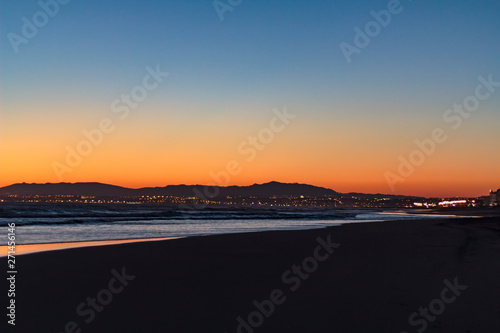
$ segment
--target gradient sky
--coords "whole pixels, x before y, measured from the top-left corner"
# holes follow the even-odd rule
[[[209,172],[219,173],[233,159],[240,163],[240,172],[230,177],[229,185],[245,185],[270,181],[310,183],[343,192],[393,193],[432,196],[477,196],[500,187],[500,86],[455,130],[442,117],[447,110],[475,93],[479,75],[500,82],[500,3],[496,1],[443,1],[401,0],[402,9],[348,64],[339,46],[343,42],[354,45],[355,27],[363,28],[373,18],[369,12],[386,9],[389,1],[272,1],[244,0],[220,19],[211,1],[128,1],[73,0],[59,8],[59,12],[15,53],[8,33],[22,34],[23,16],[30,21],[41,8],[37,1],[2,0],[1,4],[0,109],[0,186],[21,182],[96,181],[133,187],[215,183]],[[399,156],[408,157],[417,147],[413,141],[429,138],[433,129],[440,127],[449,137],[409,175],[391,189],[386,180],[386,172],[398,174]],[[170,75],[124,119],[112,111],[111,103],[142,83],[147,68],[158,66]],[[104,118],[109,118],[115,127],[78,165],[58,178],[54,170],[54,162],[66,165],[66,146],[75,148],[85,138],[81,131],[96,128]],[[274,116],[273,109],[284,110],[297,116],[250,161],[237,150],[248,138],[266,128]]]

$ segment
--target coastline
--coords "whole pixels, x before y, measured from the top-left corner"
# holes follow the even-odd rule
[[[39,252],[69,249],[71,248],[110,245],[133,242],[139,242],[165,240],[188,237],[207,236],[219,235],[229,233],[243,233],[264,232],[282,230],[307,230],[338,226],[345,224],[357,224],[386,222],[392,220],[378,219],[375,216],[374,219],[344,220],[334,220],[324,225],[298,226],[290,226],[289,228],[249,229],[244,231],[236,230],[235,231],[215,233],[177,234],[167,236],[149,237],[146,236],[134,238],[112,239],[102,239],[66,241],[57,241],[38,243],[16,244],[16,255],[22,255]],[[485,216],[471,215],[471,213],[484,213],[483,209],[479,211],[462,210],[448,211],[435,210],[431,209],[429,210],[401,211],[379,211],[378,214],[402,216],[401,217],[414,215],[418,217],[413,220],[418,221],[433,218],[480,218]],[[0,246],[0,257],[6,257],[8,252],[8,246],[4,244]],[[316,223],[324,223],[324,220],[317,220]],[[442,214],[448,212],[456,212],[456,214]],[[496,214],[500,215],[500,211],[497,210]],[[399,219],[395,219],[391,221],[397,221]]]
[[[227,234],[233,234],[276,231],[281,230],[283,231],[319,229],[339,226],[345,224],[356,224],[388,222],[388,220],[361,220],[344,220],[332,221],[330,224],[322,226],[316,225],[315,226],[284,229],[267,229],[263,230],[259,229],[245,231],[223,232],[219,233],[202,235],[198,234],[192,235],[179,235],[164,237],[130,238],[124,239],[101,239],[85,241],[52,242],[43,243],[16,244],[16,256],[40,252],[62,250],[81,247],[103,246],[137,242],[142,242],[168,240],[180,238],[204,236],[211,236]],[[393,212],[382,212],[388,215],[419,215],[428,217],[451,218],[480,218],[484,216],[470,216],[465,212],[460,211],[457,215],[442,215],[439,211]],[[8,245],[0,245],[0,258],[7,256],[8,250]],[[399,220],[391,220],[395,222]],[[320,220],[317,222],[324,222]],[[421,219],[415,219],[418,221]]]
[[[19,271],[16,290],[17,322],[14,332],[64,332],[66,326],[80,329],[84,332],[194,331],[227,332],[244,332],[320,332],[330,331],[353,332],[372,331],[413,332],[422,327],[409,325],[409,316],[441,296],[445,281],[454,282],[468,287],[432,321],[426,321],[426,332],[491,332],[500,330],[500,285],[500,220],[498,216],[472,219],[455,218],[414,221],[397,221],[374,223],[358,223],[320,229],[215,235],[208,237],[190,237],[165,241],[139,242],[109,246],[75,248],[62,251],[43,252],[20,256],[17,263]],[[317,267],[301,277],[293,272],[293,266],[300,266],[315,254],[319,239],[328,244],[329,239],[338,246],[326,259],[326,251],[320,250],[325,261],[317,262]],[[265,306],[270,299],[277,300],[269,317],[262,315],[262,324],[244,329],[258,304]],[[104,295],[119,272],[124,277],[125,286],[109,300]],[[94,311],[86,302],[90,297],[107,303]],[[282,291],[281,297],[271,293],[277,290]]]

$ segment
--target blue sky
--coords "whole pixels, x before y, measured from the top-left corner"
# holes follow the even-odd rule
[[[2,1],[2,74],[6,83],[6,92],[32,88],[43,93],[56,88],[60,91],[79,89],[106,95],[116,83],[131,80],[146,66],[161,62],[178,80],[179,89],[204,94],[224,94],[240,98],[252,93],[262,94],[269,90],[280,90],[279,97],[286,99],[299,95],[303,98],[328,100],[330,94],[339,97],[335,92],[355,93],[356,99],[397,93],[406,96],[424,95],[428,98],[452,97],[467,90],[471,81],[481,73],[499,71],[498,55],[500,44],[497,34],[500,29],[500,4],[490,1],[402,1],[403,11],[358,55],[353,55],[353,64],[347,65],[338,44],[343,41],[352,43],[355,26],[363,27],[371,18],[369,11],[385,9],[387,1],[244,1],[231,12],[225,12],[223,23],[219,20],[211,1],[82,1],[72,0],[26,45],[21,45],[19,54],[14,54],[6,38],[8,32],[19,32],[23,15],[28,17],[40,9],[36,1]],[[52,79],[53,84],[40,89],[39,83]]]

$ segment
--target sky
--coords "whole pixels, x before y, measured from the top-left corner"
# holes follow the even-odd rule
[[[94,181],[132,187],[184,184],[248,185],[273,181],[306,183],[331,188],[337,191],[438,196],[480,196],[500,187],[500,38],[500,3],[496,1],[417,0],[315,1],[310,0],[132,1],[2,0],[0,14],[0,187],[21,182],[79,182]]]

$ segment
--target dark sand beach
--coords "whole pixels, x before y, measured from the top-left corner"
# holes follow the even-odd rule
[[[17,258],[16,303],[16,327],[8,326],[8,332],[135,332],[399,332],[500,332],[500,217],[354,224],[324,229],[237,234],[71,249],[23,255]],[[413,325],[408,321],[413,314]]]

